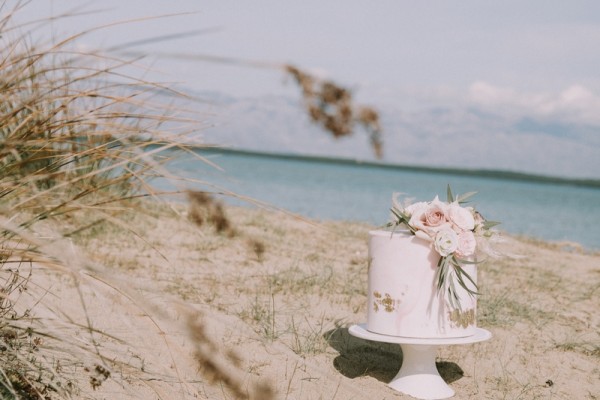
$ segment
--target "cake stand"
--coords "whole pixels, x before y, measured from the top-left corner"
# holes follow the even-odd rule
[[[447,345],[469,344],[489,340],[492,336],[491,332],[477,327],[475,334],[467,337],[453,338],[415,338],[391,336],[373,333],[366,330],[366,324],[360,324],[349,327],[349,333],[353,336],[371,341],[400,344],[403,356],[402,364],[398,373],[387,386],[398,391],[420,399],[445,399],[453,396],[455,392],[442,378],[437,370],[435,362],[438,346]]]

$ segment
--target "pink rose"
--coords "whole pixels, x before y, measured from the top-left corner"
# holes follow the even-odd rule
[[[433,238],[438,231],[449,226],[446,215],[446,208],[447,204],[440,201],[437,196],[431,203],[420,203],[411,209],[413,212],[409,221],[409,225],[418,230],[424,231]]]
[[[430,227],[436,227],[441,225],[446,222],[446,216],[443,207],[438,204],[432,204],[427,210],[424,215],[426,225]]]
[[[463,208],[457,203],[451,203],[448,208],[448,218],[454,225],[460,231],[470,231],[474,229],[475,225],[475,220],[472,213],[470,209]]]
[[[444,219],[437,215],[437,210],[431,210],[430,213],[428,208],[428,210],[420,210],[412,215],[409,221],[409,225],[414,228],[418,231],[422,231],[426,233],[431,237],[435,237],[436,233],[443,229],[447,228],[451,228],[451,225]],[[431,221],[431,225],[427,220]],[[438,224],[433,226],[432,224]]]
[[[475,236],[472,231],[464,231],[458,234],[458,244],[456,250],[456,255],[460,258],[466,258],[472,256],[475,252],[476,246],[477,244]]]

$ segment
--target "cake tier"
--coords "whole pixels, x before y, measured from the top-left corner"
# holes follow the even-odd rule
[[[413,235],[407,231],[398,231],[394,232],[380,230],[369,232],[369,257],[367,330],[375,333],[387,335],[420,338],[446,338],[470,336],[476,332],[476,298],[472,296],[456,282],[455,287],[460,299],[461,310],[451,309],[443,297],[448,293],[437,291],[436,272],[440,255],[432,249],[429,242]],[[471,263],[462,267],[476,282],[476,266]]]

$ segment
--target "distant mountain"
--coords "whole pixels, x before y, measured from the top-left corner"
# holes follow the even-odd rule
[[[600,179],[600,127],[593,122],[578,122],[551,114],[541,115],[528,111],[458,103],[433,106],[407,110],[387,102],[382,105],[372,104],[380,112],[383,129],[384,151],[384,162],[439,167],[495,169],[555,176]],[[202,97],[210,106],[211,116],[207,117],[213,126],[200,132],[204,141],[239,149],[357,159],[370,161],[375,159],[365,132],[357,131],[352,137],[336,140],[311,123],[303,108],[300,98],[273,95],[254,98],[236,98],[218,93],[203,93]]]

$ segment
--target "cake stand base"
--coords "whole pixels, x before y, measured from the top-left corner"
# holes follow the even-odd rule
[[[442,378],[437,370],[435,362],[438,346],[445,345],[470,344],[487,340],[492,337],[491,333],[485,329],[477,328],[476,333],[468,337],[436,339],[426,339],[390,336],[373,333],[366,330],[366,324],[352,325],[348,331],[353,336],[372,341],[391,343],[396,343],[400,345],[403,353],[403,361],[399,372],[391,381],[388,386],[398,391],[420,399],[445,399],[454,396],[455,392]]]

